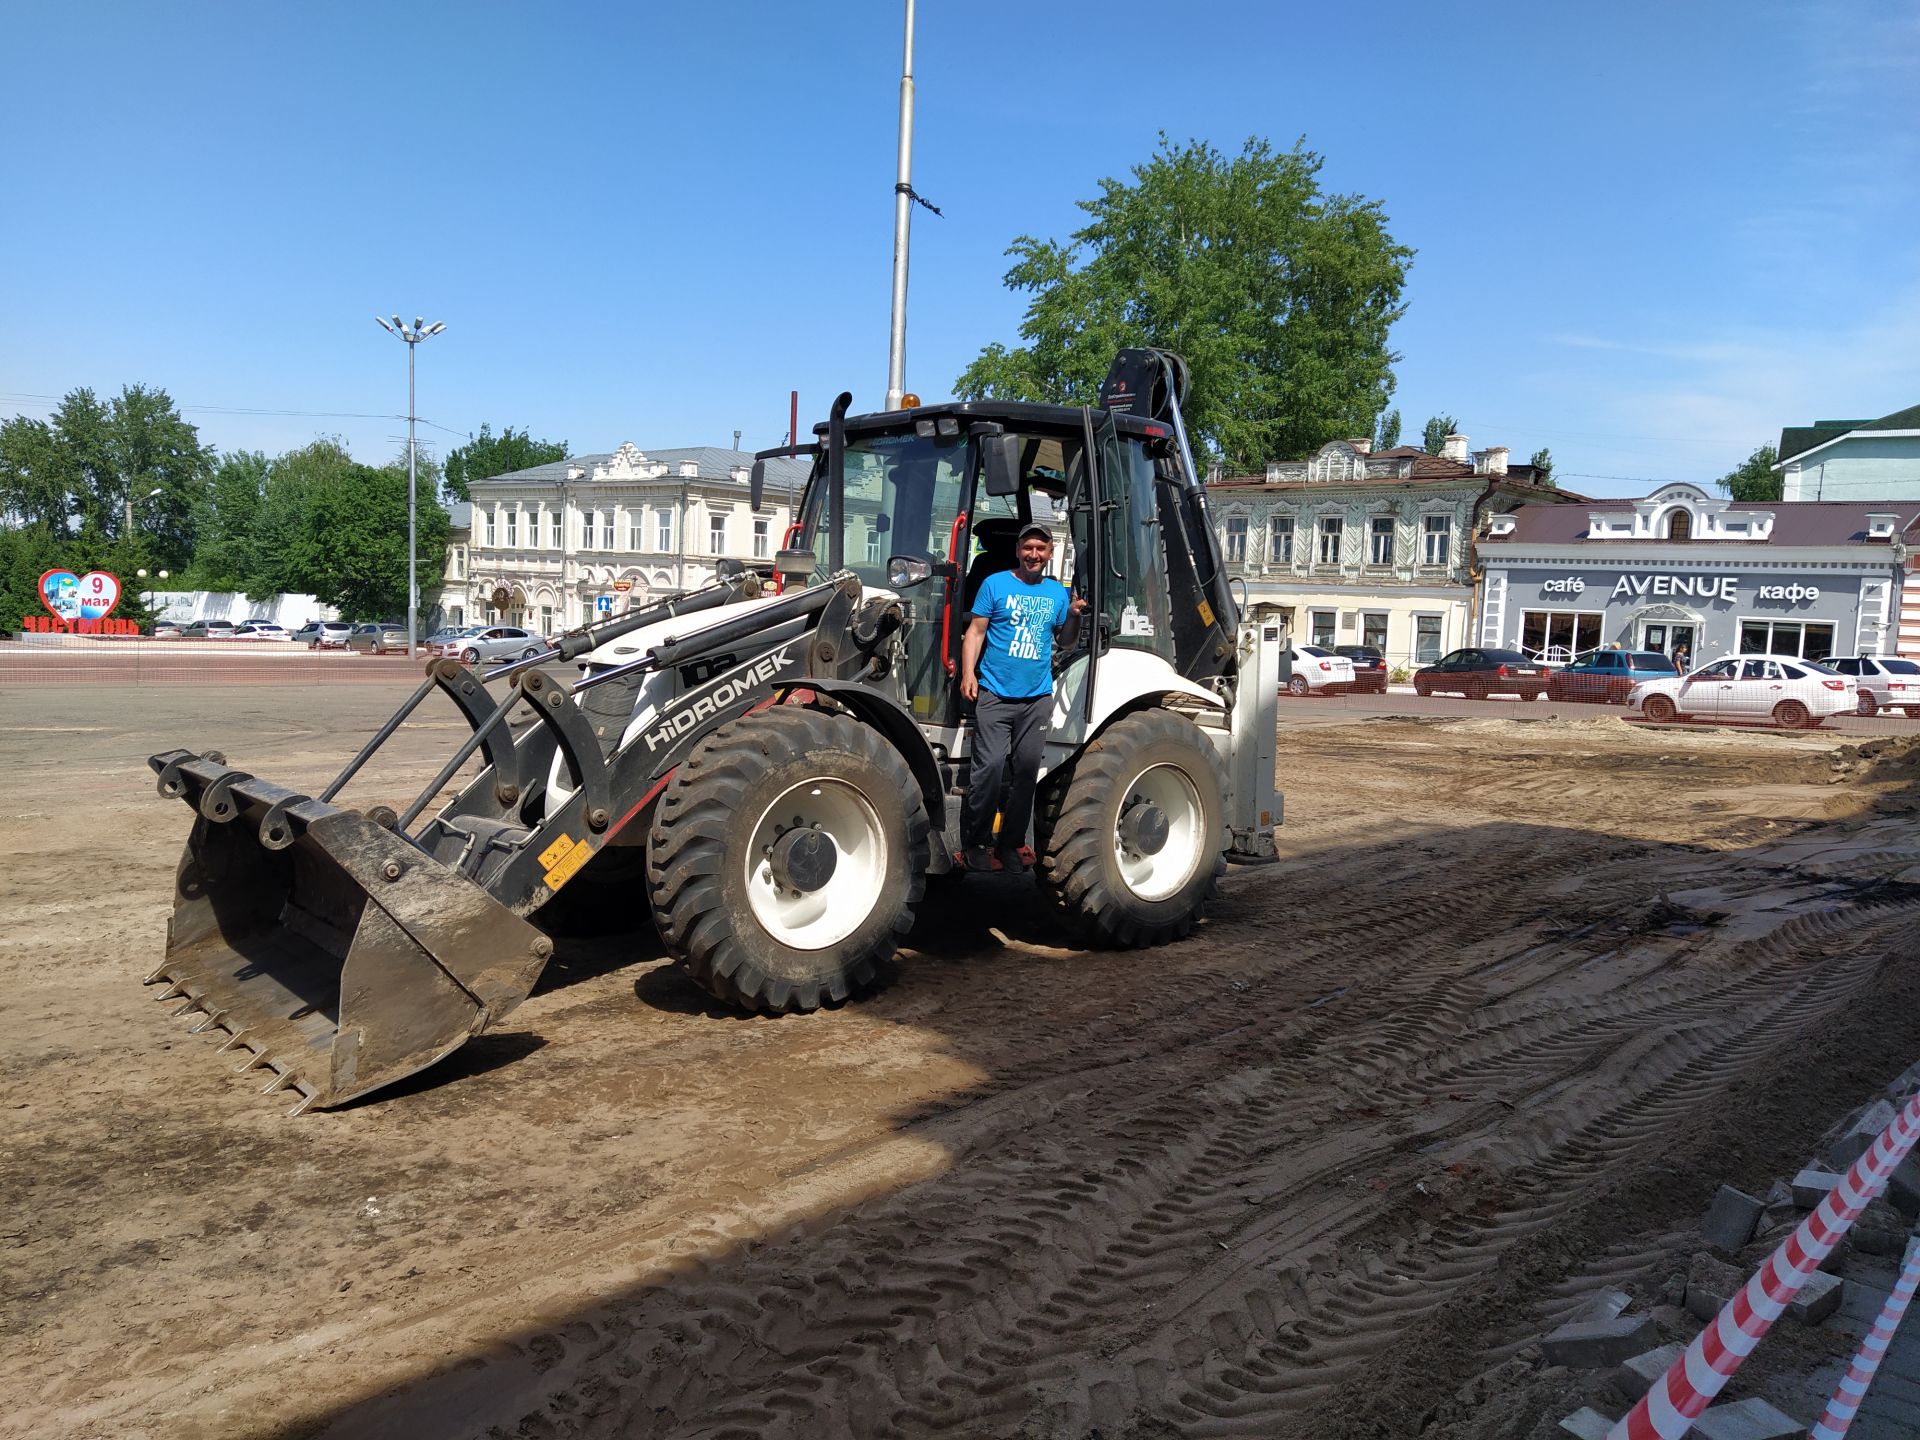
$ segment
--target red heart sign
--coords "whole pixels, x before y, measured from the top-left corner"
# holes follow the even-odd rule
[[[39,587],[40,598],[50,612],[62,620],[97,619],[109,615],[116,606],[120,597],[120,581],[108,572],[92,571],[78,577],[68,570],[50,570],[41,577]]]

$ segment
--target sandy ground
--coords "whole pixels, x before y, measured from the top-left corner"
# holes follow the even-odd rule
[[[745,1020],[714,1008],[662,960],[649,931],[563,948],[539,990],[506,1024],[428,1074],[344,1110],[294,1119],[139,983],[160,957],[186,807],[154,796],[144,755],[183,742],[294,786],[322,783],[394,697],[359,684],[347,690],[112,686],[0,691],[0,756],[12,781],[1,807],[0,1436],[1262,1436],[1549,1435],[1561,1393],[1528,1383],[1526,1345],[1601,1284],[1658,1285],[1721,1180],[1765,1186],[1838,1114],[1920,1056],[1920,764],[1908,741],[1841,749],[1835,736],[1646,732],[1616,721],[1365,719],[1285,728],[1283,863],[1230,874],[1211,920],[1180,946],[1121,956],[1071,952],[1022,880],[958,879],[931,893],[896,979],[860,1004],[808,1017]],[[366,800],[405,800],[460,732],[443,718],[404,730]]]

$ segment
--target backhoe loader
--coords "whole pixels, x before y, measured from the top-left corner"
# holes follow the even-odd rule
[[[194,808],[162,964],[147,979],[278,1088],[298,1092],[293,1112],[340,1105],[427,1067],[509,1015],[538,981],[563,910],[651,921],[695,982],[749,1012],[803,1012],[855,996],[893,962],[929,878],[954,871],[972,737],[956,671],[970,600],[988,573],[1012,566],[1013,536],[1036,517],[1056,527],[1063,578],[1090,607],[1078,646],[1060,654],[1032,845],[1038,883],[1090,946],[1156,946],[1189,933],[1226,863],[1272,859],[1278,626],[1240,623],[1181,416],[1186,368],[1167,352],[1130,349],[1118,355],[1095,407],[969,401],[852,416],[843,393],[810,444],[762,453],[748,486],[759,509],[765,459],[804,454],[812,463],[794,528],[767,572],[725,566],[716,584],[564,635],[547,650],[489,671],[435,658],[417,690],[317,795],[273,784],[211,752],[172,749],[149,757],[161,792]],[[402,811],[341,798],[410,715],[436,694],[457,707],[472,732]]]

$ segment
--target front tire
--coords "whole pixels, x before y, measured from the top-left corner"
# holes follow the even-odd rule
[[[1296,698],[1304,698],[1309,695],[1310,687],[1308,680],[1304,675],[1295,674],[1289,678],[1287,686],[1288,693]]]
[[[868,987],[891,960],[924,892],[928,824],[918,784],[903,759],[877,732],[848,716],[783,705],[722,726],[700,743],[678,770],[661,799],[648,846],[648,884],[659,933],[696,983],[727,1002],[762,1013],[809,1012]]]
[[[1857,714],[1864,718],[1870,718],[1877,714],[1879,707],[1871,692],[1861,691],[1858,697]]]
[[[1223,868],[1226,833],[1223,779],[1218,751],[1194,723],[1169,710],[1154,708],[1123,716],[1084,748],[1064,776],[1045,787],[1036,827],[1039,878],[1046,894],[1093,944],[1115,947],[1152,947],[1190,933]]]
[[[478,664],[480,659],[479,651],[473,648],[469,648],[463,652],[461,657],[462,663],[470,667]]]

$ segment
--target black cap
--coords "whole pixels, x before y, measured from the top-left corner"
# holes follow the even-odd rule
[[[1031,535],[1037,535],[1051,545],[1055,542],[1051,529],[1047,525],[1037,522],[1032,522],[1023,527],[1017,534],[1016,544]]]

